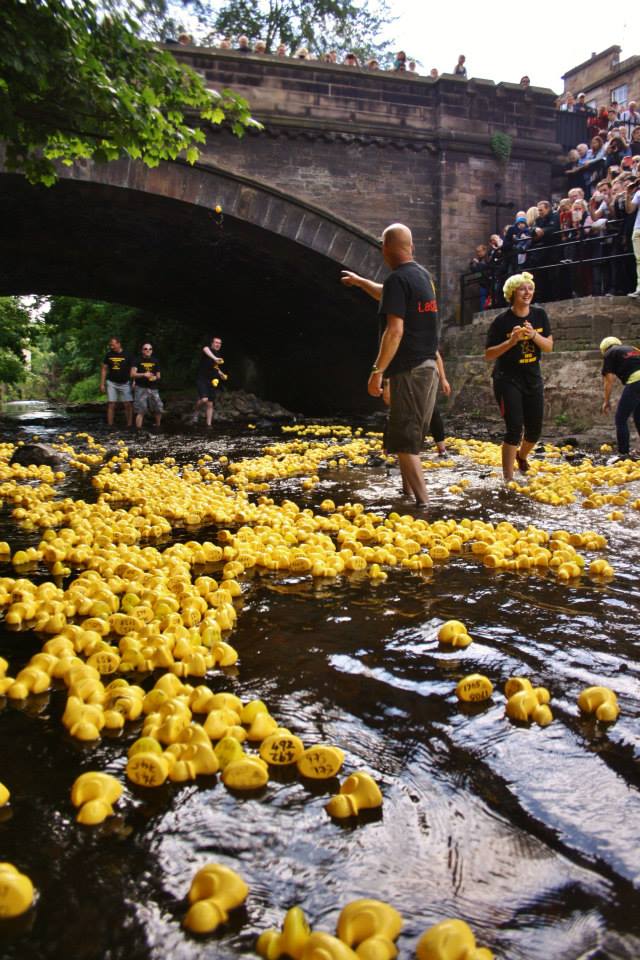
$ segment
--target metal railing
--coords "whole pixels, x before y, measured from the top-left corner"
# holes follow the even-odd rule
[[[587,142],[587,131],[588,115],[585,113],[577,113],[562,111],[557,111],[556,116],[556,141],[561,144],[564,150],[569,150],[576,147],[577,143]]]
[[[561,230],[554,234],[555,242],[546,246],[533,246],[526,253],[525,262],[517,263],[517,250],[496,265],[488,265],[481,270],[467,271],[460,276],[460,325],[467,325],[481,309],[506,307],[501,288],[508,276],[524,271],[532,272],[536,286],[536,299],[545,302],[583,297],[616,294],[624,295],[636,288],[635,262],[630,239],[622,230],[623,220],[609,220],[605,231],[594,231],[592,227],[574,227]],[[485,293],[490,300],[481,307],[481,296]]]

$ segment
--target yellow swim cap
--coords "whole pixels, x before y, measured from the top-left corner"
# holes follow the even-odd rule
[[[599,346],[600,352],[604,355],[610,347],[617,345],[621,345],[621,341],[617,337],[609,336],[602,340]]]

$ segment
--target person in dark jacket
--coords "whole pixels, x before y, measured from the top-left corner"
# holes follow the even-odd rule
[[[554,273],[550,266],[555,262],[555,252],[553,248],[559,238],[559,222],[558,215],[554,213],[549,201],[543,200],[537,203],[538,214],[533,231],[531,252],[528,263],[537,271],[536,284],[540,300],[545,301],[553,299]]]
[[[526,216],[523,211],[518,211],[514,223],[506,231],[503,244],[503,258],[506,263],[506,268],[509,275],[521,272],[527,262],[527,255],[531,245],[532,235],[528,225]]]

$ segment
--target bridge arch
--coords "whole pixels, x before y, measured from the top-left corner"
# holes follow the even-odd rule
[[[194,348],[200,334],[214,327],[225,337],[228,355],[236,354],[239,377],[234,382],[295,409],[328,411],[368,406],[366,396],[358,399],[375,346],[376,334],[372,301],[338,283],[342,267],[380,278],[384,272],[377,239],[313,204],[261,182],[210,164],[164,163],[154,170],[132,161],[122,160],[102,166],[88,162],[61,169],[61,178],[53,188],[33,187],[18,175],[0,172],[0,195],[5,214],[0,225],[0,246],[6,253],[0,263],[0,295],[32,293],[66,295],[122,303],[184,318],[185,338],[193,336]],[[221,218],[213,212],[216,205],[223,207]]]

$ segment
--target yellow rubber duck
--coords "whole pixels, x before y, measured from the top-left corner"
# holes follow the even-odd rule
[[[34,897],[34,890],[32,882],[29,877],[22,873],[13,865],[7,862],[0,862],[0,918],[12,918],[22,915],[31,907]]]
[[[261,742],[259,752],[263,760],[269,764],[281,766],[293,764],[300,758],[304,751],[303,742],[286,728],[278,728]]]
[[[596,718],[603,722],[614,722],[618,717],[620,710],[615,692],[609,688],[601,686],[593,686],[582,691],[578,698],[578,705],[581,711],[588,713],[595,713]]]
[[[113,805],[118,800],[122,793],[122,785],[115,777],[98,771],[90,771],[77,778],[72,787],[71,798],[73,805],[80,808],[77,818],[78,822],[87,825],[96,825],[103,822],[107,817],[114,814]]]
[[[549,725],[553,720],[553,715],[548,705],[550,698],[549,691],[543,687],[534,688],[527,677],[511,677],[505,685],[505,695],[507,696],[506,713],[510,719],[523,722],[533,721],[543,727]]]
[[[477,673],[468,675],[460,680],[456,687],[456,692],[458,699],[464,702],[480,702],[488,699],[492,696],[493,690],[493,683],[485,676]]]
[[[356,816],[360,810],[377,808],[382,806],[383,798],[380,790],[374,779],[368,774],[360,771],[349,776],[340,786],[340,793],[330,799],[325,808],[332,817],[341,818]]]
[[[477,946],[475,937],[471,929],[464,921],[457,919],[447,919],[435,925],[425,932],[419,941],[416,950],[417,960],[494,960],[494,953],[487,948]]]
[[[297,761],[297,768],[302,776],[312,779],[328,779],[334,777],[339,771],[344,761],[344,753],[340,748],[325,744],[317,744],[306,749]]]
[[[450,620],[442,624],[438,631],[438,639],[440,643],[447,644],[454,647],[465,648],[472,642],[472,638],[468,634],[466,626],[461,621],[455,620]]]
[[[191,905],[183,921],[184,926],[196,933],[211,933],[222,923],[227,922],[229,910],[239,906],[245,901],[249,893],[249,887],[241,877],[232,869],[220,864],[208,864],[197,872],[191,884],[188,896]]]
[[[347,904],[342,910],[337,923],[337,934],[339,939],[354,949],[360,960],[390,960],[398,954],[394,942],[400,934],[403,924],[403,919],[397,910],[385,902],[373,899],[360,899]]]
[[[224,768],[222,774],[223,783],[229,788],[239,790],[253,790],[263,788],[267,783],[269,778],[268,767],[261,757],[244,754],[242,758],[230,761]]]
[[[305,944],[301,954],[300,960],[359,960],[359,955],[338,938],[324,932],[316,931],[311,934]]]
[[[281,931],[273,929],[264,931],[258,938],[256,945],[257,952],[267,960],[278,960],[283,955],[289,957],[293,960],[300,960],[305,946],[311,934],[311,929],[303,911],[299,906],[289,908],[285,916]]]

